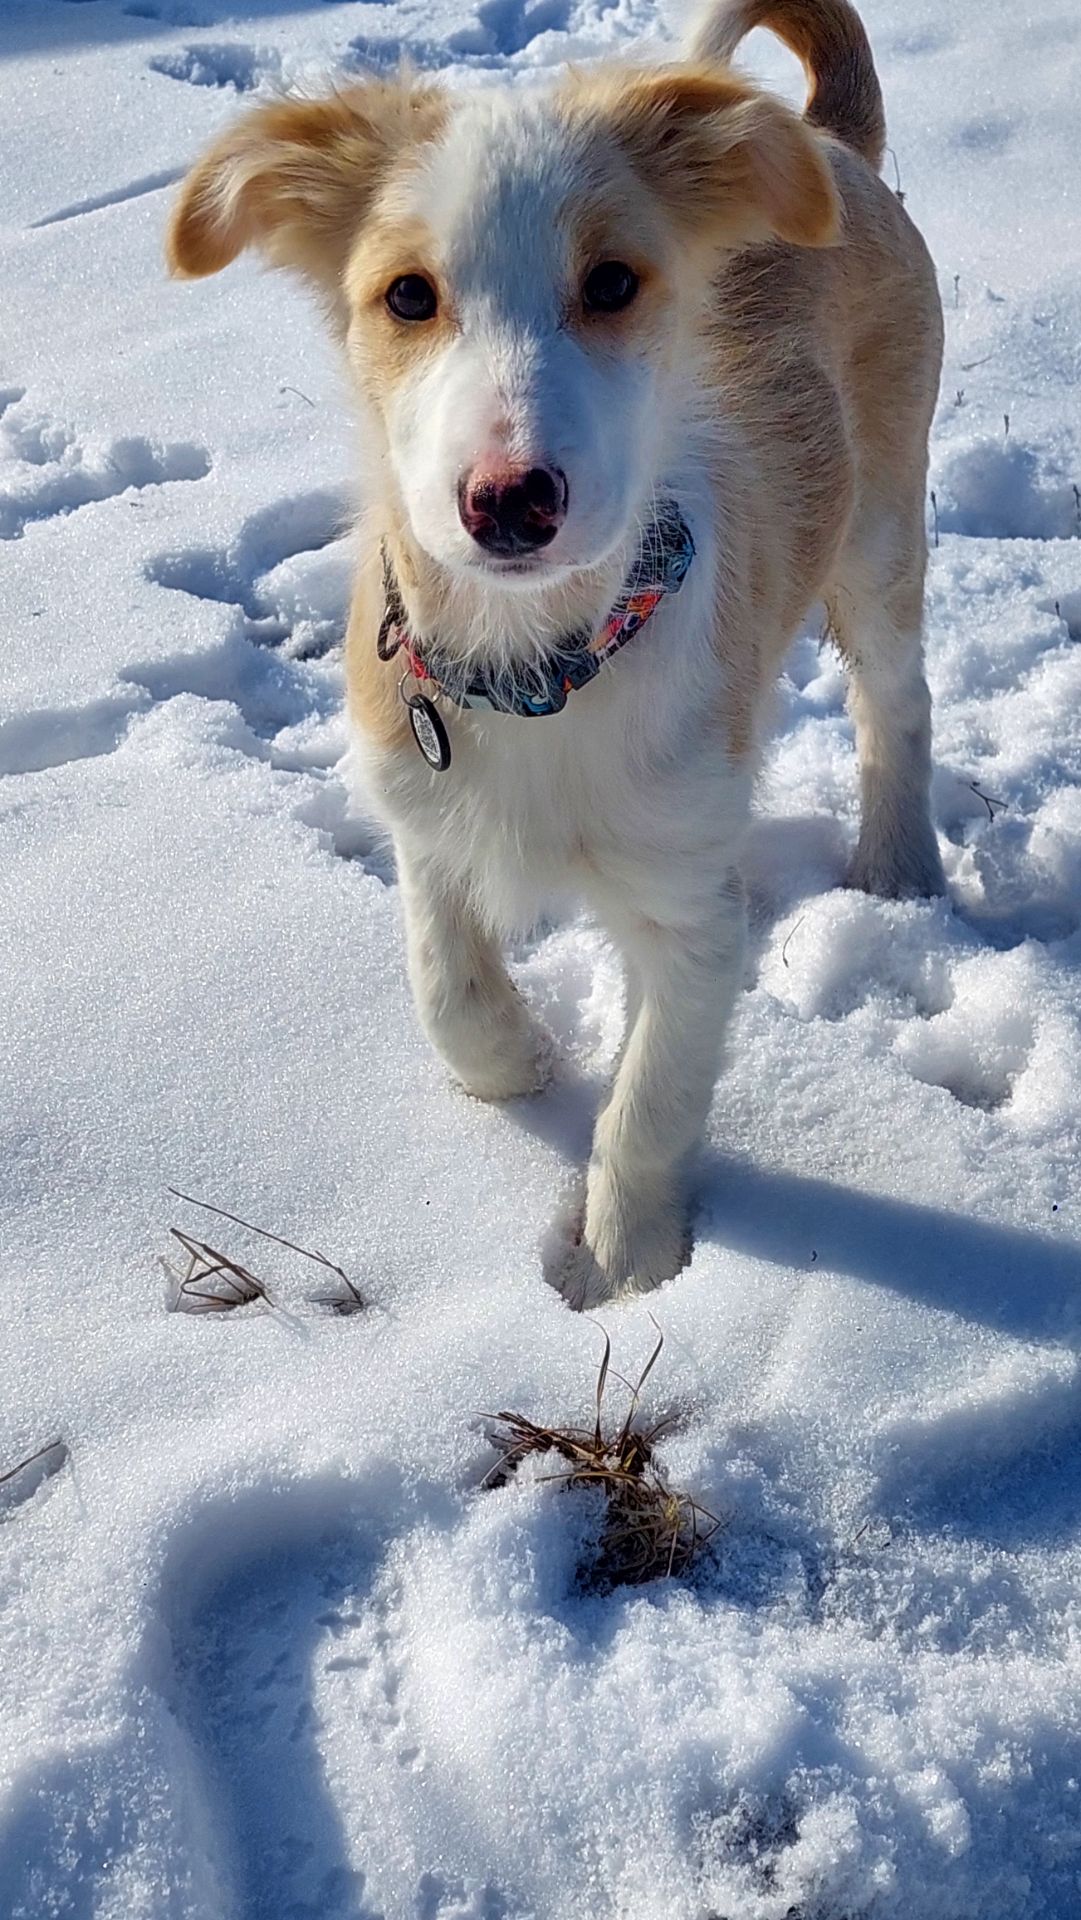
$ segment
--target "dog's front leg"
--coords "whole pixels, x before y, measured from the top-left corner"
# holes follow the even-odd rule
[[[414,852],[400,840],[395,845],[406,927],[409,975],[419,1018],[430,1040],[465,1089],[480,1099],[501,1100],[537,1092],[547,1078],[551,1047],[545,1032],[534,1022],[507,973],[497,942],[482,924],[459,880],[428,856]]]
[[[685,1263],[688,1251],[685,1182],[687,1162],[701,1135],[719,1068],[725,1026],[738,990],[744,947],[744,909],[740,881],[730,874],[708,918],[675,927],[638,919],[613,926],[638,991],[612,1090],[597,1120],[588,1177],[581,1237],[565,1269],[562,1289],[572,1306],[592,1307],[619,1295],[649,1290],[674,1276]]]

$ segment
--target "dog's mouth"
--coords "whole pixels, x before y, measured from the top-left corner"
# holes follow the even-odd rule
[[[552,583],[575,569],[564,560],[551,557],[548,549],[526,554],[504,556],[484,552],[478,549],[468,555],[465,564],[472,577],[481,576],[510,584]]]
[[[590,543],[584,550],[574,539],[561,537],[550,545],[528,552],[504,555],[485,551],[478,546],[456,559],[454,569],[475,582],[487,581],[504,585],[510,590],[521,588],[546,589],[565,585],[575,578],[596,575],[626,543],[626,535],[622,534],[596,548]]]
[[[518,556],[480,556],[480,564],[483,570],[503,576],[529,576],[552,570],[550,564],[546,565],[542,556],[538,554]]]

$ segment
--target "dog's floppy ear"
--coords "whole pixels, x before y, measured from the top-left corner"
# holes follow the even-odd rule
[[[606,119],[644,183],[665,200],[673,220],[689,237],[733,245],[777,239],[806,247],[834,245],[840,232],[840,201],[820,141],[802,120],[779,101],[757,91],[734,76],[705,67],[675,66],[652,73],[608,77]]]
[[[413,87],[405,81],[372,82],[320,99],[282,99],[261,105],[237,123],[201,158],[184,181],[169,227],[166,248],[169,269],[179,277],[201,277],[220,271],[248,246],[258,246],[274,264],[298,268],[329,290],[336,288],[350,245],[388,164],[404,146],[432,136],[443,121],[443,99],[434,88]]]

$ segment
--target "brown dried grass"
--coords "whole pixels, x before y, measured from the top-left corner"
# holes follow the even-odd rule
[[[181,1273],[167,1258],[160,1261],[173,1289],[172,1310],[194,1313],[217,1313],[261,1302],[269,1307],[274,1304],[267,1286],[256,1274],[226,1253],[174,1226],[168,1231],[187,1257],[187,1270]],[[343,1316],[362,1310],[367,1303],[343,1269],[318,1250],[308,1249],[215,1205],[170,1188],[173,1197],[211,1213],[326,1269],[335,1279],[329,1290],[312,1296],[313,1302]]]
[[[687,1493],[671,1488],[654,1462],[654,1446],[672,1422],[667,1418],[643,1428],[636,1421],[641,1391],[664,1346],[662,1333],[636,1384],[625,1382],[630,1399],[624,1420],[615,1432],[605,1432],[604,1399],[610,1370],[611,1342],[605,1333],[603,1355],[598,1371],[595,1420],[591,1428],[544,1426],[508,1410],[487,1416],[488,1435],[501,1454],[484,1484],[504,1486],[526,1459],[538,1455],[554,1455],[561,1465],[540,1477],[571,1488],[596,1487],[606,1502],[605,1519],[591,1564],[579,1570],[583,1585],[601,1591],[687,1573],[717,1531],[720,1521]]]

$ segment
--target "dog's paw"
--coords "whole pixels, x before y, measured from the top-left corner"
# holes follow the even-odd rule
[[[861,839],[846,875],[846,886],[886,899],[906,899],[938,897],[947,893],[946,880],[934,833],[928,824],[927,830],[896,844],[884,845]]]
[[[531,1097],[543,1091],[553,1077],[556,1054],[555,1043],[547,1031],[528,1020],[509,1028],[498,1027],[486,1037],[487,1045],[473,1049],[470,1058],[449,1063],[459,1083],[471,1097],[488,1102],[500,1102],[522,1097]]]
[[[590,1311],[609,1303],[619,1297],[619,1290],[610,1276],[605,1273],[588,1247],[581,1240],[565,1252],[560,1263],[551,1273],[552,1281],[569,1307],[576,1312]]]
[[[691,1237],[680,1206],[672,1197],[651,1208],[627,1204],[602,1180],[592,1183],[583,1215],[559,1228],[546,1258],[547,1276],[573,1310],[584,1311],[654,1290],[675,1277],[691,1259]]]

